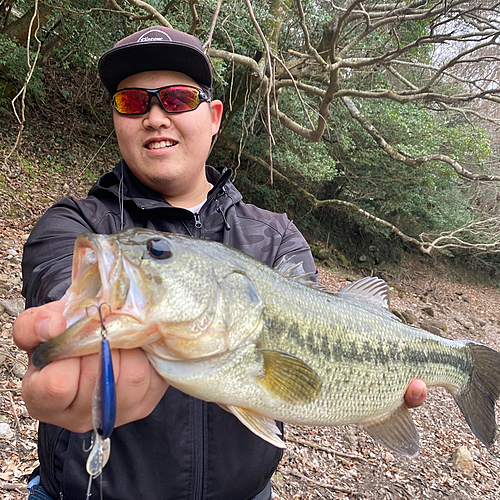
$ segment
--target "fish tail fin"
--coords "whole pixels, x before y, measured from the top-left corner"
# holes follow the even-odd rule
[[[472,361],[472,372],[468,384],[458,392],[453,395],[455,400],[471,429],[480,441],[489,447],[494,443],[497,431],[497,426],[495,416],[495,405],[500,395],[500,353],[486,346],[472,342],[466,342]]]

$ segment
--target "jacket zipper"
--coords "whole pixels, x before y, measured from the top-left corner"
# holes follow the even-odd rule
[[[193,493],[192,500],[202,500],[203,496],[204,466],[205,464],[205,456],[204,443],[205,437],[204,433],[206,405],[204,401],[194,398],[193,401],[193,444],[194,466],[193,477],[194,475]],[[193,213],[196,231],[195,229],[193,236],[197,237],[201,237],[202,222],[199,213]]]
[[[205,435],[204,431],[205,425],[205,420],[206,404],[203,400],[194,399],[194,450],[194,475],[193,496],[193,500],[202,500],[203,496],[204,467],[205,463],[205,444],[204,446]]]
[[[200,229],[201,229],[202,225],[202,224],[199,213],[197,212],[193,214],[195,223],[195,228]]]

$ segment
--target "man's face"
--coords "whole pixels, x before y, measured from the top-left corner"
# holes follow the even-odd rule
[[[180,113],[168,113],[163,110],[156,98],[152,98],[150,110],[146,114],[135,116],[121,115],[114,110],[113,115],[116,134],[119,146],[124,159],[134,174],[146,185],[162,194],[167,200],[188,199],[191,191],[207,185],[205,173],[205,163],[210,151],[212,136],[218,132],[222,114],[222,102],[215,100],[210,104],[203,102],[196,110]],[[169,85],[188,85],[200,88],[198,84],[185,74],[169,71],[149,71],[133,75],[120,82],[118,89],[134,87],[153,89]]]

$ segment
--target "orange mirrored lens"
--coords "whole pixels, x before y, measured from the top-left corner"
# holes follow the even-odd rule
[[[200,104],[199,91],[193,88],[178,86],[180,87],[171,87],[165,88],[159,91],[160,98],[163,105],[168,112],[181,112],[195,109]]]
[[[124,89],[117,92],[113,97],[113,105],[118,112],[122,114],[135,115],[147,113],[151,97],[155,96],[159,99],[164,110],[171,113],[176,113],[193,110],[197,108],[201,102],[200,95],[200,90],[187,86],[169,86],[152,90],[136,88]],[[203,100],[207,100],[207,96],[203,96]]]
[[[116,93],[114,96],[114,104],[117,111],[123,114],[141,114],[146,112],[149,100],[149,95],[147,91],[138,89],[128,89]]]

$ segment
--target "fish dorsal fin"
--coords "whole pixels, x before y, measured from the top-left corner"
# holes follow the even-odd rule
[[[338,294],[351,296],[371,303],[389,310],[389,287],[385,281],[377,277],[365,277],[346,286],[339,291]]]
[[[323,290],[327,288],[319,284],[313,279],[314,273],[306,272],[303,266],[303,262],[294,262],[291,257],[284,256],[278,263],[274,269],[279,272],[285,276],[304,285]]]
[[[362,425],[361,428],[368,432],[373,439],[386,446],[389,450],[402,455],[410,457],[416,457],[419,453],[419,435],[406,405],[403,404],[387,417],[379,421]]]
[[[271,444],[282,449],[286,447],[281,437],[281,432],[273,419],[268,418],[245,408],[232,405],[218,405],[233,414],[250,430],[255,434]]]

